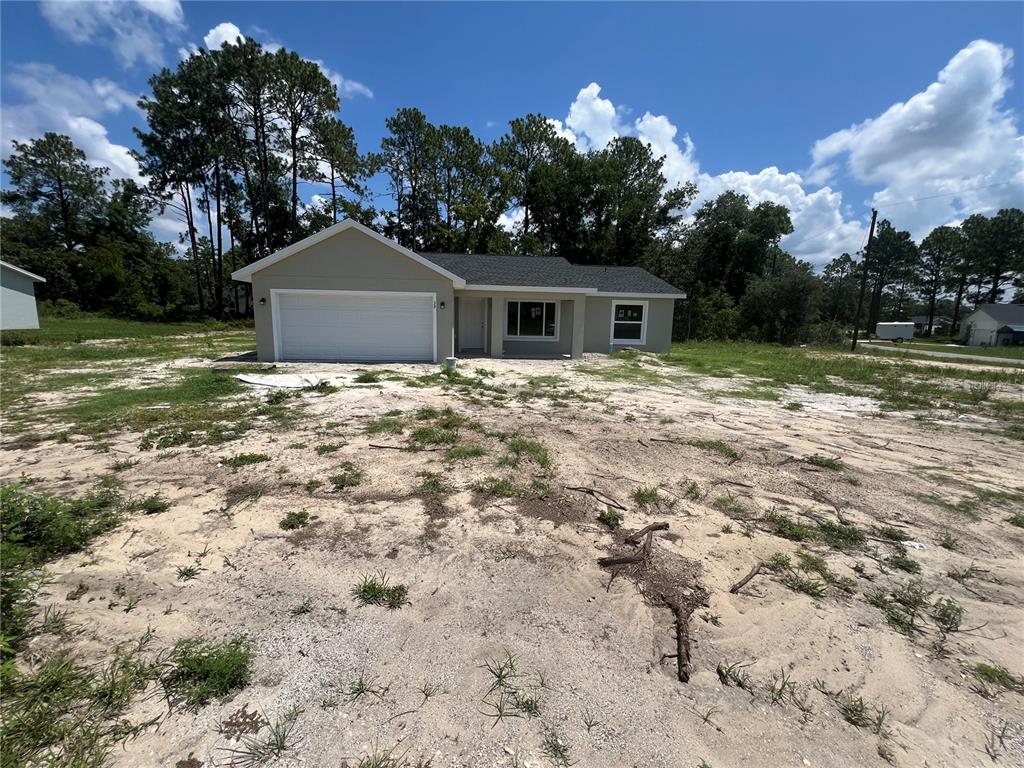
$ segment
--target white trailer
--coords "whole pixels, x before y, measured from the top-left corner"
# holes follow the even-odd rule
[[[909,341],[913,339],[914,331],[914,326],[913,322],[889,322],[885,323],[878,323],[876,326],[875,337],[881,340],[889,340],[897,342]]]

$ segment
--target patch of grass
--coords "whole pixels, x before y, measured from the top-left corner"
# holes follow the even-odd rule
[[[1024,528],[1024,513],[1012,513],[1005,521],[1009,523],[1014,526]]]
[[[242,467],[254,464],[271,461],[270,455],[259,453],[246,453],[224,458],[221,460],[224,465],[236,470]]]
[[[365,370],[359,373],[354,379],[354,382],[360,384],[367,384],[380,382],[382,378],[382,374],[379,371]]]
[[[524,456],[543,468],[549,468],[552,464],[548,450],[538,442],[516,435],[509,438],[506,444],[512,461],[505,462],[511,465],[517,465]]]
[[[287,512],[283,518],[279,522],[279,527],[284,530],[296,530],[305,527],[309,524],[310,517],[308,511],[304,510],[294,510]]]
[[[719,440],[705,439],[694,439],[687,442],[688,445],[707,451],[716,453],[731,460],[739,458],[738,454],[733,448],[723,441]]]
[[[19,483],[0,485],[0,623],[3,629],[3,642],[0,646],[0,658],[6,660],[18,650],[28,633],[37,591],[44,579],[40,568],[50,560],[79,551],[98,537],[114,529],[121,521],[125,512],[123,500],[115,488],[106,488],[75,498],[63,498],[51,493],[35,493]]]
[[[567,768],[573,764],[569,745],[567,741],[556,732],[552,730],[547,732],[543,737],[541,747],[542,752],[551,764],[557,768]]]
[[[177,569],[177,579],[181,581],[190,581],[197,577],[200,573],[200,568],[195,565],[189,565],[185,566],[179,566]]]
[[[527,495],[527,490],[506,478],[500,478],[493,476],[489,476],[473,483],[472,487],[474,491],[492,496],[510,498],[521,497]]]
[[[818,532],[816,527],[796,520],[773,510],[765,514],[763,521],[771,526],[774,534],[783,538],[793,541],[801,542],[814,540],[818,538]]]
[[[129,718],[132,702],[160,673],[161,665],[146,656],[154,634],[149,631],[138,640],[116,646],[107,660],[95,666],[83,666],[69,655],[60,653],[46,657],[24,667],[9,663],[3,665],[3,695],[0,707],[2,718],[1,739],[4,766],[44,765],[99,766],[108,764],[108,755],[118,742],[138,734],[151,723],[134,723]]]
[[[1024,694],[1024,676],[1017,676],[1002,666],[986,663],[977,663],[970,669],[977,679],[984,683],[1002,688],[1009,691]]]
[[[160,679],[169,701],[195,708],[201,707],[213,699],[223,698],[247,685],[251,675],[252,652],[246,637],[240,636],[229,640],[217,641],[201,638],[191,638],[179,641],[168,656],[168,670]]]
[[[137,466],[139,462],[137,459],[129,458],[115,460],[110,466],[110,470],[114,472],[122,472]]]
[[[838,459],[818,454],[813,454],[805,456],[803,460],[807,463],[814,466],[834,471],[841,471],[845,468],[842,461]]]
[[[445,451],[444,456],[445,460],[450,461],[457,461],[481,457],[487,455],[487,451],[483,446],[464,444],[462,445],[456,445],[449,448]]]
[[[389,579],[384,571],[380,571],[375,574],[364,576],[352,591],[354,597],[363,605],[374,605],[385,606],[394,610],[402,607],[407,601],[408,587],[403,584],[390,584]]]
[[[336,452],[343,446],[341,444],[325,443],[316,446],[315,450],[316,454],[321,456]]]
[[[349,488],[358,486],[363,480],[365,476],[365,471],[359,468],[349,460],[339,465],[336,471],[327,478],[335,490],[343,490]]]
[[[652,486],[650,487],[639,487],[635,489],[631,496],[634,502],[638,507],[647,508],[655,506],[662,500],[657,487]]]
[[[885,563],[897,569],[910,573],[919,573],[921,569],[920,564],[910,557],[905,547],[901,544],[897,544],[894,552],[885,559]]]
[[[421,475],[421,481],[414,491],[415,495],[434,497],[450,495],[454,488],[441,475],[431,472],[423,472]]]
[[[171,508],[171,502],[160,494],[156,493],[128,503],[127,507],[129,511],[140,512],[147,515],[164,513]]]
[[[245,502],[252,502],[257,500],[265,494],[267,489],[264,483],[258,482],[246,482],[228,487],[225,497],[225,502],[227,509]]]
[[[746,506],[739,501],[736,497],[731,494],[718,497],[712,501],[712,506],[730,517],[741,519],[747,517],[750,513]]]
[[[226,764],[235,768],[245,768],[262,765],[278,758],[284,753],[297,745],[297,739],[294,733],[298,719],[303,710],[294,705],[271,723],[266,723],[267,732],[239,736],[239,746],[226,748],[229,756]]]
[[[452,445],[458,442],[458,432],[454,429],[447,428],[435,425],[427,425],[415,429],[411,434],[411,440],[414,446]]]
[[[613,530],[617,529],[622,524],[622,515],[620,511],[606,506],[606,508],[599,513],[598,520],[604,524],[609,528]]]
[[[371,435],[386,434],[390,434],[397,435],[402,434],[405,428],[405,421],[401,418],[393,416],[385,416],[373,420],[364,427],[364,432]]]
[[[803,410],[804,406],[802,403],[795,401],[791,401],[784,404],[783,409],[790,411],[798,411]]]
[[[311,598],[306,598],[290,610],[290,614],[295,617],[307,614],[313,612],[313,603]]]

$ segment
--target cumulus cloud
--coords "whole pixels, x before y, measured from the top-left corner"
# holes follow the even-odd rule
[[[4,103],[0,128],[3,158],[10,155],[12,140],[24,142],[50,131],[66,134],[85,152],[90,163],[109,167],[113,177],[141,180],[138,164],[131,156],[128,147],[111,142],[106,128],[100,121],[104,116],[126,110],[135,110],[137,97],[111,81],[103,78],[90,81],[60,71],[50,64],[28,63],[13,66],[5,78],[8,96],[12,92],[20,95],[21,101],[15,104]]]
[[[514,234],[521,228],[525,218],[525,213],[522,208],[517,208],[512,209],[507,212],[500,215],[497,222],[498,226],[510,234]]]
[[[161,65],[164,40],[170,35],[176,35],[184,26],[184,16],[179,0],[137,0],[133,2],[110,0],[95,0],[91,2],[62,2],[58,0],[43,0],[39,7],[46,21],[59,33],[76,43],[109,47],[119,61],[126,67],[141,62],[155,67]]]
[[[1015,116],[1003,103],[1009,87],[1013,52],[997,43],[977,39],[956,54],[925,90],[889,107],[881,114],[818,140],[812,148],[812,177],[825,178],[845,172],[862,184],[881,186],[871,199],[882,215],[891,217],[919,237],[935,226],[977,211],[988,213],[1003,205],[1020,205],[1024,196],[1024,140],[1018,133]]]
[[[690,212],[730,188],[747,195],[753,204],[767,200],[788,206],[795,229],[781,244],[793,254],[820,266],[845,251],[855,253],[866,239],[866,216],[853,216],[839,189],[844,178],[875,189],[870,202],[881,214],[919,239],[936,226],[957,222],[973,212],[991,213],[1002,207],[1024,206],[1024,138],[1018,132],[1015,114],[1003,104],[1010,86],[1011,50],[994,43],[978,39],[959,51],[926,89],[872,117],[820,139],[811,148],[812,166],[802,172],[766,168],[757,172],[740,169],[714,175],[701,170],[693,140],[665,116],[647,112],[627,126],[621,117],[626,111],[601,96],[601,87],[594,82],[579,91],[565,121],[551,120],[557,131],[582,149],[601,148],[618,135],[635,135],[650,145],[655,154],[666,157],[663,171],[670,185],[694,181],[700,192]]]
[[[601,86],[594,82],[581,89],[572,103],[565,121],[565,127],[574,134],[576,139],[575,144],[582,150],[593,148],[601,149],[622,133],[619,116],[613,103],[609,100],[600,97]]]

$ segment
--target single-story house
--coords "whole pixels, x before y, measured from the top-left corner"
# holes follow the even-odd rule
[[[623,346],[662,353],[670,349],[674,302],[685,297],[680,290],[638,267],[575,265],[560,257],[416,253],[349,218],[232,273],[233,279],[252,283],[258,360],[436,361],[455,356],[526,357],[579,357],[585,352],[606,352]]]
[[[950,318],[936,315],[932,319],[932,332],[936,335],[943,335],[950,329],[952,322]],[[914,315],[911,319],[914,325],[915,333],[922,334],[927,332],[928,326],[928,315]]]
[[[34,287],[36,282],[45,282],[45,278],[0,260],[0,329],[6,330],[23,329],[39,329],[39,322]]]
[[[980,305],[962,321],[962,338],[967,345],[974,346],[988,345],[993,346],[1008,346],[1012,344],[1024,344],[1024,304],[1006,304],[991,303]]]

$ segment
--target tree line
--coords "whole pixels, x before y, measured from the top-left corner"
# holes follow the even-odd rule
[[[838,256],[819,274],[779,245],[794,230],[787,208],[767,201],[755,205],[731,190],[691,211],[698,189],[691,183],[668,186],[662,159],[636,137],[618,137],[601,150],[580,151],[537,113],[513,120],[501,138],[487,144],[463,126],[432,124],[418,108],[401,108],[386,121],[386,134],[376,151],[360,152],[353,130],[340,119],[338,91],[317,64],[283,48],[270,52],[250,38],[210,51],[203,50],[149,78],[150,92],[139,101],[146,125],[136,130],[140,148],[135,155],[147,185],[111,179],[64,136],[49,134],[14,146],[6,165],[9,184],[2,197],[13,215],[4,222],[3,257],[49,278],[39,296],[64,305],[146,319],[245,316],[252,312],[248,287],[232,283],[230,272],[345,217],[353,217],[417,251],[496,252],[562,256],[576,263],[644,266],[689,294],[676,311],[676,338],[749,338],[785,342],[833,339],[852,323],[862,265],[860,254]],[[869,324],[919,311],[960,313],[962,305],[1002,298],[1024,271],[1024,213],[1007,208],[991,217],[973,215],[956,227],[939,227],[918,244],[886,220],[879,225],[869,261]],[[154,217],[171,213],[181,222],[178,243],[160,243],[149,231]],[[387,189],[380,199],[371,192],[371,179]],[[310,184],[322,193],[305,203]]]

